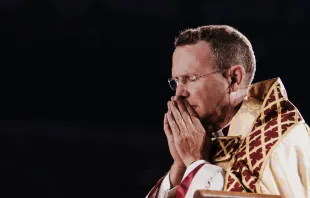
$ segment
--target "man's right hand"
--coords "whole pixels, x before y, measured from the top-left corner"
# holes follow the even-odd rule
[[[164,129],[167,139],[170,152],[171,155],[174,161],[173,165],[171,166],[170,173],[170,182],[172,186],[173,187],[179,184],[181,181],[186,169],[186,167],[179,155],[177,151],[175,146],[173,134],[169,125],[167,114],[165,114],[164,119]],[[168,104],[168,109],[170,108]]]

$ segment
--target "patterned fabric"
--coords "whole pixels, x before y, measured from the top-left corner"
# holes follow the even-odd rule
[[[259,187],[258,183],[262,176],[262,172],[264,169],[264,163],[270,155],[271,151],[280,141],[283,136],[294,126],[303,120],[299,112],[290,102],[287,98],[285,90],[280,79],[276,78],[264,83],[264,81],[253,85],[249,93],[255,93],[256,97],[262,99],[263,103],[258,116],[255,121],[251,131],[242,141],[231,161],[226,174],[224,191],[232,191],[257,192]],[[232,140],[225,143],[228,145],[233,145]],[[219,156],[223,156],[223,151],[217,155]]]
[[[238,148],[240,144],[240,142],[241,136],[224,136],[222,137],[212,138],[212,142],[213,144],[212,146],[214,150],[212,150],[212,155],[211,153],[212,159],[212,163],[216,163],[226,161],[232,160],[231,159],[235,152]]]

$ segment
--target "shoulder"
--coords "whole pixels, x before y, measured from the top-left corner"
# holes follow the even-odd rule
[[[281,191],[286,192],[283,194],[291,194],[284,188],[293,185],[297,189],[302,187],[302,181],[308,178],[309,171],[308,170],[310,159],[310,132],[309,128],[305,122],[299,122],[290,127],[288,130],[273,147],[262,165],[261,173],[260,178],[259,192],[277,194]]]
[[[310,131],[308,126],[305,122],[301,121],[291,126],[289,130],[282,136],[278,143],[278,145],[276,145],[273,151],[274,154],[282,151],[287,150],[293,149],[297,147],[301,148],[306,147],[308,147],[310,144]]]

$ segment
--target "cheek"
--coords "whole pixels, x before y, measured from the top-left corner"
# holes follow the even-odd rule
[[[199,100],[202,100],[207,98],[209,94],[209,89],[208,87],[203,85],[202,83],[201,85],[193,86],[190,93],[192,94],[192,96]]]
[[[191,98],[194,104],[198,106],[199,107],[195,109],[204,112],[209,110],[207,109],[213,108],[213,107],[215,104],[216,103],[215,100],[217,98],[217,94],[220,94],[218,93],[213,92],[215,91],[211,91],[205,88],[203,89],[196,89],[191,92]]]
[[[197,110],[199,109],[201,110],[205,109],[205,106],[208,100],[208,96],[205,90],[201,89],[194,89],[196,90],[192,90],[190,94],[190,97],[192,105],[196,105],[198,107],[194,108]]]

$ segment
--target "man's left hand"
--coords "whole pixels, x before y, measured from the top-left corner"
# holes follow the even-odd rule
[[[167,114],[168,121],[172,131],[176,148],[182,160],[187,167],[193,162],[200,159],[209,160],[209,156],[211,148],[211,143],[212,143],[199,119],[197,114],[187,101],[179,98],[175,100],[172,99],[169,103],[170,109]]]

